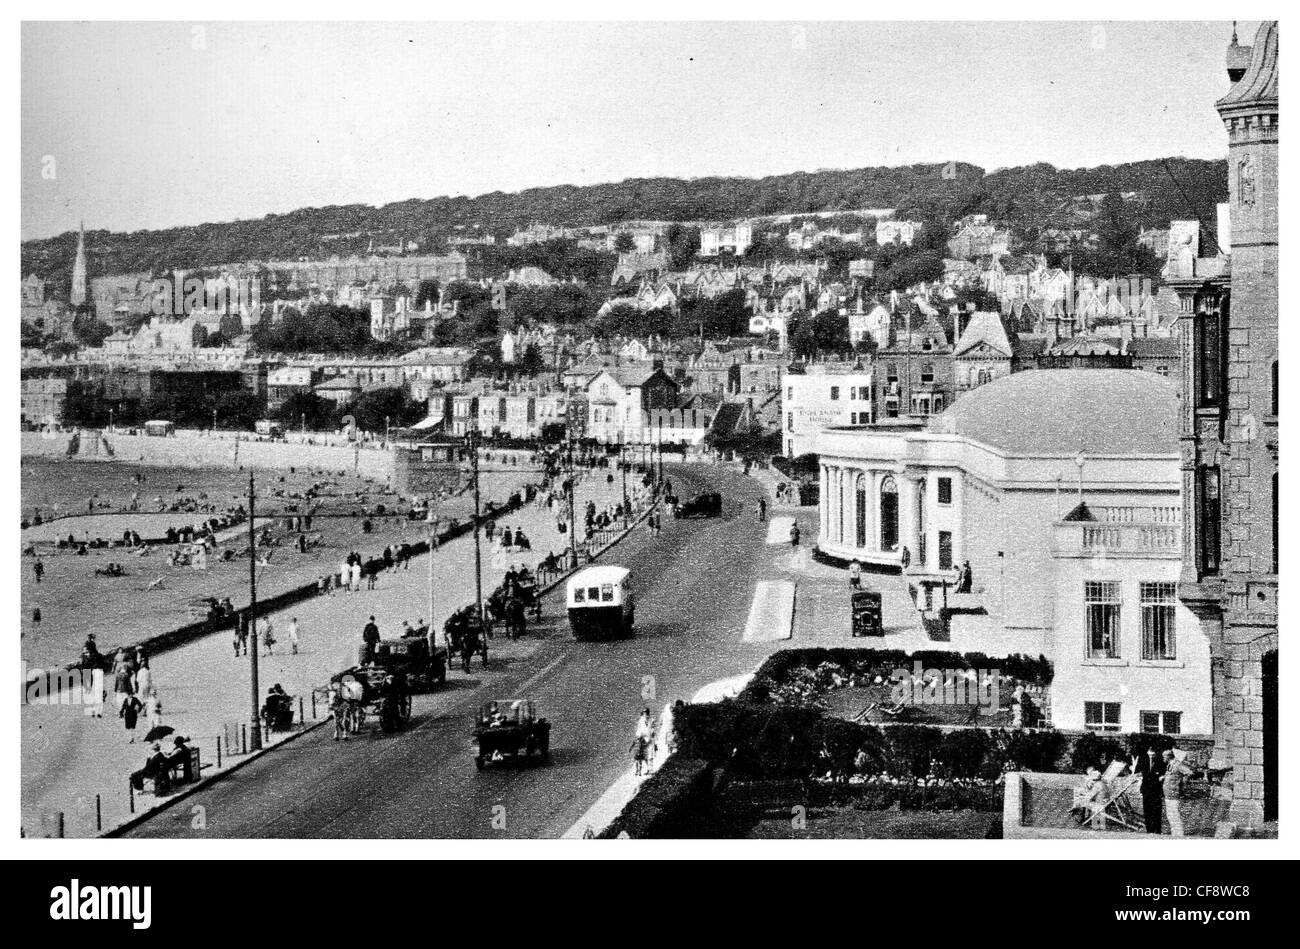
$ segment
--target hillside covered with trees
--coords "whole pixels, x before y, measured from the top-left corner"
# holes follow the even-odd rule
[[[1212,232],[1215,204],[1226,199],[1226,161],[1176,158],[1070,170],[1042,164],[992,171],[961,163],[802,172],[757,178],[637,179],[587,186],[559,186],[477,196],[412,199],[383,206],[351,205],[309,208],[263,218],[129,233],[86,232],[91,275],[161,271],[251,260],[313,258],[364,252],[373,240],[417,241],[424,252],[441,248],[448,236],[466,228],[502,237],[534,221],[573,226],[616,223],[631,220],[706,221],[773,215],[888,207],[906,216],[950,222],[966,214],[985,213],[1030,237],[1047,228],[1079,227],[1096,213],[1087,196],[1125,194],[1127,224],[1164,227],[1171,219],[1198,216]],[[77,235],[72,232],[21,244],[22,274],[36,273],[65,291]],[[477,266],[506,262],[512,255],[499,247]],[[574,270],[596,269],[593,258]]]

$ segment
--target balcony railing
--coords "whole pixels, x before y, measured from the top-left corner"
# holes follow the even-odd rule
[[[1181,557],[1181,528],[1178,524],[1156,523],[1072,523],[1058,523],[1055,527],[1055,553],[1059,556],[1094,556]]]

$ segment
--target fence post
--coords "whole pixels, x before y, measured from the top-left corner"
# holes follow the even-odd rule
[[[97,793],[95,798],[96,802],[96,828],[97,832],[102,832],[102,811],[101,794]]]
[[[217,761],[216,763],[219,770],[222,765],[222,736],[218,735],[216,738]]]
[[[65,836],[65,815],[63,811],[59,811],[58,814],[57,833],[57,837],[62,840]]]
[[[301,695],[299,697],[299,724],[305,724],[304,707],[304,701]]]
[[[242,722],[240,726],[241,744],[241,754],[247,754],[247,724]]]
[[[134,788],[133,784],[129,782],[128,784],[129,802],[129,811],[132,815],[135,813],[134,800]]]
[[[313,720],[317,720],[317,709],[316,694],[314,688],[311,694],[313,714]],[[432,625],[432,619],[431,622],[431,627]]]

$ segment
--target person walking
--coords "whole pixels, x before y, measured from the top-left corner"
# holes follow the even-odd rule
[[[35,576],[35,581],[38,585],[41,583],[45,572],[45,567],[43,561],[37,556],[33,568]]]
[[[162,721],[161,715],[162,713],[160,700],[155,690],[151,690],[146,696],[144,703],[144,710],[148,726],[150,730],[161,725]]]
[[[154,690],[154,685],[152,681],[152,674],[147,657],[142,657],[139,666],[135,671],[134,694],[141,696],[149,696]]]
[[[299,624],[296,616],[292,616],[288,628],[288,633],[291,650],[291,654],[297,655],[299,651]]]
[[[759,523],[762,523],[766,521],[767,502],[765,498],[760,497],[757,503],[757,518]]]
[[[363,642],[362,665],[370,664],[374,658],[376,648],[380,640],[379,629],[375,621],[375,617],[371,615],[368,622],[363,629]]]
[[[113,672],[114,678],[114,690],[115,702],[121,715],[124,709],[134,695],[134,669],[124,649],[119,651],[115,659]]]
[[[361,589],[363,569],[359,557],[353,563],[351,569],[351,592],[359,592]]]
[[[125,729],[129,737],[129,743],[135,743],[135,730],[142,705],[135,695],[128,695],[120,710],[119,714],[123,721]]]
[[[790,539],[792,548],[796,548],[799,546],[800,536],[800,530],[796,522],[790,529]]]
[[[375,589],[377,573],[377,570],[373,568],[369,568],[364,570],[366,578],[367,589],[371,590]]]
[[[1180,805],[1181,799],[1182,783],[1185,776],[1192,774],[1192,769],[1178,760],[1173,750],[1164,750],[1163,755],[1163,762],[1165,770],[1163,781],[1163,792],[1165,816],[1170,826],[1171,837],[1185,837]]]
[[[273,656],[273,646],[275,642],[273,624],[272,619],[268,616],[261,621],[262,626],[261,631],[261,641],[266,651],[265,656]]]

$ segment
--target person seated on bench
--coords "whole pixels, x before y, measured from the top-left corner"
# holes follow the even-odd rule
[[[131,786],[138,791],[144,791],[144,780],[149,779],[155,780],[155,787],[159,789],[168,783],[167,776],[169,771],[167,756],[162,752],[160,743],[156,742],[151,745],[149,755],[145,763],[144,767],[132,773],[130,777]]]
[[[177,734],[174,738],[174,747],[171,753],[166,756],[166,766],[168,770],[178,773],[177,783],[189,783],[195,780],[191,754],[192,750],[187,743],[189,739]]]

